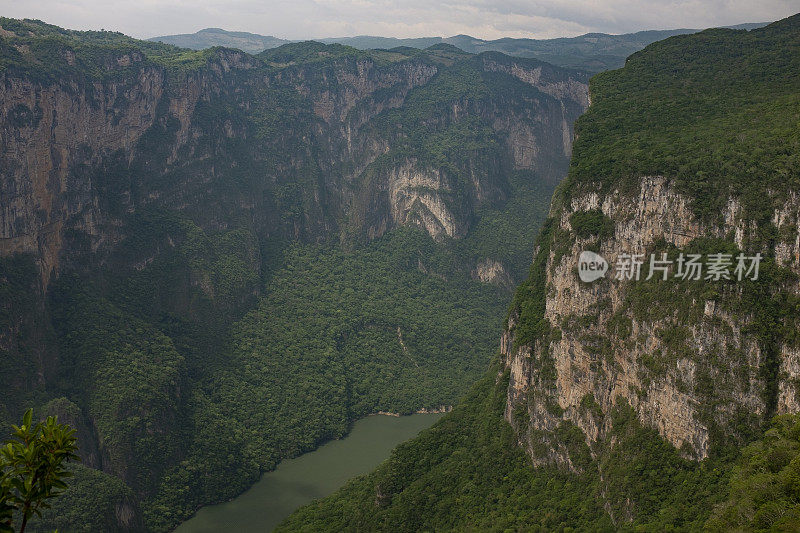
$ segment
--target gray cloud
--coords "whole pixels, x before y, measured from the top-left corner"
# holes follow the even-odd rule
[[[119,0],[0,0],[0,14],[17,18],[37,18],[57,25],[75,29],[109,29],[142,38],[165,34],[190,33],[206,27],[217,27],[297,39],[360,35],[376,35],[406,37],[465,34],[490,39],[506,36],[540,38],[577,35],[589,32],[626,33],[645,29],[694,28],[776,20],[800,11],[800,0],[468,0],[437,2],[421,0],[177,0],[138,0],[134,2]]]

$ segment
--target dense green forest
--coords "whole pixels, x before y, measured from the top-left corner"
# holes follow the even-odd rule
[[[96,281],[64,276],[54,297],[64,360],[63,392],[85,407],[114,454],[106,459],[107,468],[124,476],[124,456],[135,456],[141,476],[126,481],[135,492],[156,494],[142,505],[147,527],[161,530],[190,514],[198,504],[236,495],[282,459],[311,450],[324,441],[344,435],[353,420],[376,411],[407,413],[420,409],[453,405],[466,387],[486,370],[509,295],[502,288],[475,282],[459,266],[458,256],[417,229],[398,229],[368,245],[347,252],[334,245],[288,244],[279,248],[262,294],[253,308],[224,330],[213,315],[191,323],[169,314],[147,298],[169,298],[170,276],[183,271],[175,265],[216,256],[189,238],[175,253],[139,276],[108,272]],[[102,498],[125,497],[125,486],[105,474],[79,466],[74,469],[75,482],[47,515],[54,525],[72,524],[80,509],[103,509]],[[253,275],[225,246],[219,260],[205,265],[216,292],[223,298],[228,284]],[[236,236],[225,235],[204,244],[213,248]],[[172,457],[176,466],[160,473],[164,458]],[[91,481],[98,486],[90,494],[82,490]],[[113,403],[112,398],[124,398],[124,404]],[[194,383],[188,395],[180,393]]]
[[[591,80],[592,106],[576,123],[577,136],[567,189],[573,190],[585,183],[597,184],[597,176],[603,176],[602,185],[607,191],[617,186],[627,190],[636,189],[638,175],[661,175],[675,178],[680,190],[693,199],[695,212],[707,218],[719,217],[723,207],[720,203],[731,194],[739,199],[753,219],[763,224],[772,207],[785,202],[784,191],[795,190],[799,185],[796,170],[800,162],[800,134],[797,109],[800,104],[800,36],[797,31],[798,17],[794,16],[754,31],[716,29],[660,41],[631,56],[623,69],[598,74]]]
[[[377,51],[310,42],[289,44],[253,56],[222,48],[195,51],[131,38],[116,32],[67,30],[38,21],[0,18],[0,69],[4,77],[37,88],[2,116],[23,153],[40,140],[26,137],[48,120],[34,96],[50,90],[66,103],[52,112],[58,122],[42,138],[59,129],[76,105],[110,130],[124,123],[113,149],[89,142],[70,148],[64,178],[68,191],[50,191],[58,199],[17,226],[59,218],[56,265],[46,264],[36,250],[0,258],[0,336],[11,340],[1,345],[0,372],[14,393],[0,397],[0,421],[12,421],[30,404],[77,427],[82,464],[70,465],[71,487],[30,527],[36,530],[92,531],[112,529],[167,531],[205,505],[235,497],[276,464],[346,434],[353,420],[377,411],[404,413],[452,406],[490,364],[514,283],[524,277],[553,190],[567,163],[562,128],[582,111],[582,98],[561,99],[509,74],[488,69],[483,60],[510,69],[510,57],[475,56],[451,46]],[[432,237],[422,229],[429,197],[453,215],[455,231]],[[519,58],[519,69],[542,69],[545,83],[570,82],[579,92],[588,75]],[[2,190],[39,206],[49,202],[26,189],[30,176],[22,172]],[[405,221],[393,220],[393,194],[418,197]],[[536,142],[540,156],[523,165],[514,160],[514,143]],[[487,259],[503,273],[495,283],[478,282],[475,266]],[[428,179],[424,185],[393,183],[397,169]],[[132,131],[152,119],[134,143]],[[7,163],[15,171],[29,163]]]
[[[755,31],[712,30],[655,43],[629,58],[624,69],[596,75],[590,83],[592,106],[576,125],[577,139],[568,177],[555,192],[550,218],[544,222],[527,279],[518,288],[511,309],[515,345],[537,346],[560,337],[564,323],[551,324],[546,314],[549,297],[554,299],[553,270],[578,239],[594,250],[614,238],[616,221],[600,208],[572,212],[563,226],[559,218],[577,196],[598,193],[638,199],[642,176],[663,176],[691,201],[691,209],[705,224],[718,224],[729,196],[739,201],[752,232],[738,242],[733,235],[692,235],[681,248],[656,238],[647,251],[669,253],[729,254],[765,252],[758,280],[741,283],[650,279],[618,291],[623,303],[600,338],[586,339],[598,360],[614,360],[614,347],[608,339],[633,337],[631,323],[658,325],[654,333],[665,348],[642,354],[640,374],[655,380],[683,359],[697,364],[696,380],[681,389],[697,403],[696,419],[708,430],[709,454],[697,462],[641,422],[648,418],[620,396],[606,413],[590,393],[582,398],[577,416],[607,425],[590,449],[584,432],[567,419],[549,431],[532,429],[537,411],[509,405],[508,373],[499,362],[455,409],[415,439],[400,446],[377,471],[353,481],[333,495],[300,509],[282,524],[281,531],[416,531],[420,530],[567,531],[795,531],[798,521],[797,466],[800,460],[798,415],[777,415],[779,380],[789,380],[779,352],[796,348],[800,304],[796,292],[796,262],[776,259],[776,243],[795,242],[796,224],[778,231],[773,213],[798,191],[800,108],[798,104],[800,14]],[[721,385],[719,367],[732,368],[744,376],[749,364],[737,350],[722,354],[715,338],[706,354],[687,348],[686,339],[703,319],[707,300],[734,317],[743,337],[756,343],[761,357],[753,373],[764,383],[756,390],[764,411],[750,412],[720,402],[714,391]],[[532,361],[530,385],[557,388],[553,358],[545,347],[541,360]],[[576,317],[578,331],[599,320],[595,315]],[[559,417],[564,410],[545,396],[543,408]],[[567,457],[559,468],[547,461],[548,454]],[[599,300],[595,308],[600,315],[612,306]],[[516,431],[503,418],[509,413]]]
[[[420,408],[452,405],[463,388],[484,370],[499,325],[497,317],[506,299],[500,290],[462,278],[447,280],[420,272],[417,261],[434,245],[428,236],[413,230],[401,230],[355,253],[296,244],[284,251],[284,265],[274,273],[259,304],[232,327],[230,354],[197,392],[194,426],[209,438],[224,430],[229,442],[217,440],[219,448],[210,450],[197,438],[196,455],[186,458],[179,467],[167,473],[154,508],[165,502],[202,501],[203,494],[185,493],[203,488],[189,480],[209,478],[209,494],[219,490],[215,472],[242,469],[234,479],[254,479],[260,470],[273,468],[282,457],[290,457],[311,449],[323,441],[344,435],[353,419],[381,410],[408,413]],[[224,458],[223,449],[241,450],[234,465],[214,462]]]
[[[783,415],[775,418],[763,437],[742,450],[741,458],[731,473],[728,498],[716,507],[706,526],[711,531],[749,530],[754,531],[788,531],[796,529],[800,519],[800,486],[798,482],[800,474],[800,420],[797,415]]]
[[[541,531],[671,531],[792,530],[797,519],[798,505],[797,465],[800,458],[800,421],[797,416],[780,415],[760,439],[745,448],[737,461],[707,460],[699,463],[681,458],[678,452],[652,429],[642,427],[628,407],[623,406],[614,414],[615,432],[600,460],[592,459],[579,431],[566,425],[558,429],[581,473],[552,467],[534,467],[518,443],[516,434],[503,418],[508,380],[494,368],[473,388],[456,409],[412,441],[399,446],[375,472],[351,481],[334,495],[305,506],[288,518],[276,531],[418,531],[422,530]],[[621,501],[621,506],[603,508],[600,501]]]

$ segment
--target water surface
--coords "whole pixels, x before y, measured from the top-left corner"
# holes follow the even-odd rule
[[[201,508],[196,515],[178,527],[175,533],[208,533],[228,530],[245,533],[270,531],[297,508],[316,499],[329,495],[353,477],[367,473],[387,458],[396,445],[413,437],[423,429],[433,424],[442,414],[418,414],[404,417],[380,416],[370,416],[355,422],[351,432],[343,439],[327,443],[316,450],[295,458],[281,462],[276,470],[264,474],[256,484],[243,494],[229,502]]]

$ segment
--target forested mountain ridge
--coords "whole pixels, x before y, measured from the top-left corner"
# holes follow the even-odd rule
[[[559,66],[595,72],[621,67],[628,56],[651,43],[676,35],[695,33],[697,29],[676,29],[672,30],[648,30],[625,34],[588,33],[582,36],[547,39],[508,38],[488,40],[465,35],[445,37],[395,38],[372,36],[363,36],[314,39],[327,44],[340,44],[360,49],[390,49],[399,47],[426,48],[439,44],[449,44],[469,53],[477,54],[489,51],[501,52],[511,56],[533,58]],[[219,45],[255,53],[290,42],[273,37],[243,32],[232,32],[217,28],[208,28],[195,33],[154,37],[149,40],[200,50]],[[766,23],[750,23],[731,27],[737,29],[751,29],[762,27]]]
[[[585,75],[529,60],[514,60],[498,54],[470,56],[454,49],[435,48],[425,52],[361,52],[344,47],[305,42],[267,51],[258,58],[224,48],[195,53],[129,39],[117,34],[81,35],[71,44],[71,32],[35,34],[40,25],[22,23],[21,36],[4,38],[6,165],[17,179],[8,179],[3,216],[3,251],[39,253],[45,280],[57,263],[66,223],[91,229],[105,220],[144,207],[173,207],[203,218],[202,227],[225,228],[235,212],[254,212],[250,217],[266,233],[308,240],[376,236],[410,219],[424,226],[433,237],[464,235],[472,213],[480,205],[505,202],[508,192],[507,175],[516,170],[535,171],[542,181],[555,183],[571,149],[571,124],[588,103]],[[54,150],[26,159],[32,148],[50,141]],[[114,232],[104,227],[91,245],[99,249]],[[97,190],[114,197],[100,203]],[[304,143],[311,137],[316,143],[312,152]],[[541,102],[534,115],[528,102]],[[376,175],[376,187],[362,186]],[[215,194],[223,186],[230,197]],[[405,100],[411,88],[422,88]],[[487,166],[486,176],[474,171]]]
[[[284,530],[441,530],[486,529],[663,531],[667,530],[758,531],[798,529],[798,412],[798,325],[800,306],[800,14],[752,31],[710,30],[657,42],[628,58],[625,68],[596,75],[590,82],[591,106],[576,124],[576,140],[569,175],[556,192],[526,281],[518,288],[500,345],[497,367],[457,409],[415,440],[401,446],[374,474],[350,483],[337,494],[301,509],[284,523]],[[679,276],[680,255],[732,259],[728,276],[703,270],[699,278]],[[581,279],[579,256],[586,250],[604,257],[610,267],[605,276],[588,282]],[[758,278],[733,274],[738,255],[761,258]],[[627,277],[618,265],[641,254],[641,278]],[[666,278],[658,270],[648,279],[651,255],[667,264]]]
[[[30,404],[77,427],[81,458],[71,488],[35,527],[68,530],[167,530],[202,505],[235,496],[278,462],[345,434],[352,420],[376,411],[408,412],[451,405],[486,368],[511,287],[523,276],[550,194],[568,165],[573,123],[588,104],[586,74],[492,52],[476,56],[445,45],[426,50],[362,51],[339,45],[296,43],[252,55],[224,48],[190,51],[109,32],[73,32],[39,22],[0,19],[0,167],[0,289],[2,293],[0,418],[10,421]]]

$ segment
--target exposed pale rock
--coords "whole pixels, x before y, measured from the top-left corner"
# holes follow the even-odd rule
[[[420,170],[410,161],[407,165],[393,170],[389,176],[390,182],[389,189],[391,216],[396,225],[403,225],[411,223],[419,225],[425,229],[434,239],[441,240],[444,236],[453,237],[463,232],[464,228],[457,227],[455,216],[451,213],[441,194],[451,192],[450,186],[443,177],[441,172],[428,169]]]
[[[726,313],[723,299],[699,302],[698,318],[683,326],[681,313],[693,312],[689,309],[666,310],[664,319],[656,322],[640,322],[624,304],[630,283],[606,278],[587,285],[577,277],[577,257],[591,239],[575,239],[567,253],[558,260],[552,250],[547,263],[546,319],[561,331],[557,339],[514,348],[512,319],[500,345],[511,375],[506,414],[510,421],[512,410],[525,407],[520,401],[532,398],[557,403],[563,414],[554,414],[538,405],[528,405],[531,430],[551,431],[561,420],[568,420],[583,430],[591,446],[610,428],[584,415],[581,400],[590,395],[606,414],[622,399],[632,406],[643,424],[657,429],[665,439],[697,459],[708,456],[709,419],[701,417],[703,397],[696,392],[701,374],[711,384],[718,404],[711,417],[723,427],[740,411],[757,416],[765,415],[764,384],[760,369],[763,357],[754,336],[742,334],[743,320]],[[680,248],[698,236],[733,237],[741,246],[755,228],[743,222],[740,203],[732,199],[728,202],[720,226],[706,226],[695,217],[688,199],[677,192],[664,177],[643,177],[637,195],[623,195],[616,191],[603,196],[593,192],[576,195],[565,210],[556,213],[558,226],[564,231],[571,231],[570,216],[572,212],[599,209],[614,221],[613,235],[599,243],[599,253],[613,264],[621,253],[645,254],[659,238]],[[781,371],[777,412],[800,412],[797,387],[800,382],[800,352],[784,345],[779,354]],[[775,246],[779,262],[800,274],[797,259],[799,238],[792,235]],[[799,211],[796,196],[775,214],[775,225],[796,231],[795,223]],[[686,328],[682,347],[691,357],[679,357],[660,333],[671,327]],[[543,381],[535,362],[549,358],[555,368],[555,383]],[[630,321],[630,332],[624,337],[610,329],[610,321],[616,314]],[[576,318],[591,316],[591,320],[576,327]],[[550,458],[560,463],[567,460],[557,453]],[[664,366],[656,372],[653,364]]]
[[[484,258],[478,262],[472,273],[473,278],[485,283],[489,283],[506,287],[513,287],[513,281],[501,262],[488,258]]]

